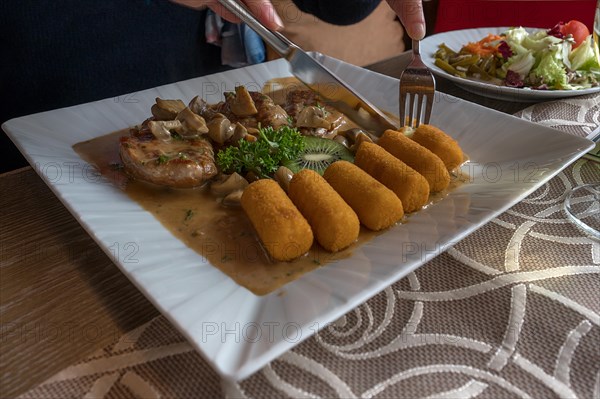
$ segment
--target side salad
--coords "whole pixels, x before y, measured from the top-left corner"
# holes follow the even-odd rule
[[[464,45],[459,51],[455,51],[444,44],[439,45],[435,55],[435,65],[452,75],[486,81],[503,86],[544,90],[576,90],[600,86],[600,67],[598,50],[585,24],[578,21],[571,21],[567,23],[559,23],[551,29],[529,32],[522,27],[513,27],[499,35],[490,34],[479,41]]]

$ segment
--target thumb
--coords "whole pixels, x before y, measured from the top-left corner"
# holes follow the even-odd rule
[[[420,40],[425,36],[425,21],[423,11],[422,0],[387,0],[387,1],[391,8],[395,11],[406,30],[407,34],[413,39]]]

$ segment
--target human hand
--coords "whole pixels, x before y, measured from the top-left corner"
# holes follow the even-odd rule
[[[398,15],[409,36],[413,39],[420,40],[425,36],[425,22],[423,10],[422,0],[386,0],[390,6]]]
[[[272,30],[279,30],[283,28],[283,23],[269,0],[243,0],[243,1],[254,16],[268,28]],[[206,6],[225,19],[231,22],[240,22],[240,20],[231,13],[216,0],[171,0],[171,1],[188,7],[197,9]]]

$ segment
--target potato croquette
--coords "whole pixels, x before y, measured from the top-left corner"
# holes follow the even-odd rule
[[[330,165],[324,172],[324,178],[334,188],[356,213],[361,223],[370,230],[378,231],[389,227],[401,219],[404,213],[401,201],[392,191],[357,166],[347,161],[337,161]]]
[[[312,231],[308,223],[283,190],[273,179],[262,179],[252,183],[244,190],[241,200],[242,207],[249,218],[263,244],[267,251],[274,260],[283,261],[293,260],[307,252],[311,247],[314,239]]]
[[[446,189],[450,182],[450,175],[445,165],[441,159],[427,148],[410,139],[400,132],[392,130],[387,130],[377,142],[380,146],[415,170],[426,178],[432,192],[437,192]]]
[[[404,212],[409,213],[421,209],[428,201],[430,189],[427,180],[420,174],[406,164],[395,157],[378,145],[371,143],[365,142],[360,145],[355,155],[355,164],[379,181],[394,192],[402,202]]]
[[[417,127],[410,138],[416,142],[427,148],[439,157],[443,161],[446,166],[447,170],[451,171],[455,169],[464,162],[464,155],[457,141],[435,126],[424,124],[422,124],[418,127]]]
[[[305,169],[293,175],[289,185],[288,194],[292,201],[307,220],[318,243],[325,249],[331,252],[336,252],[347,247],[357,240],[360,229],[360,223],[356,214],[351,208],[325,179],[313,170]]]

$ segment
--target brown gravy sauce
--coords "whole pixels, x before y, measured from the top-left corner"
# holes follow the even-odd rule
[[[124,172],[114,167],[120,163],[118,151],[119,138],[129,134],[128,129],[119,131],[84,142],[77,143],[73,147],[80,157],[98,169],[104,176],[126,192],[128,196],[159,220],[171,233],[191,248],[206,258],[209,262],[238,283],[258,295],[265,295],[308,272],[331,262],[351,256],[354,248],[369,240],[377,234],[362,228],[357,242],[345,250],[335,253],[329,253],[315,243],[307,254],[291,262],[273,262],[267,256],[249,220],[240,207],[226,207],[220,204],[215,196],[210,193],[206,186],[192,189],[172,189],[129,179]]]
[[[373,232],[362,227],[357,241],[348,248],[337,253],[329,253],[316,243],[307,254],[291,262],[273,262],[266,254],[249,220],[240,207],[226,207],[219,203],[217,198],[208,191],[207,186],[191,189],[176,189],[158,186],[130,179],[119,167],[121,163],[118,151],[119,147],[119,137],[129,136],[129,129],[126,129],[75,144],[73,148],[83,160],[91,164],[103,175],[154,216],[166,228],[175,236],[239,284],[257,295],[265,295],[308,272],[325,265],[351,256],[354,249],[378,235],[385,232]],[[289,89],[290,84],[298,84],[294,78],[282,78],[267,82],[265,93],[270,95],[278,103],[283,103],[286,89],[269,90],[269,88],[282,87]],[[431,203],[440,200],[447,194],[447,191],[431,196]],[[448,191],[459,185],[462,179],[453,179]]]

